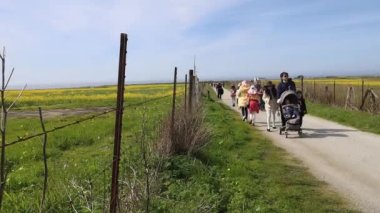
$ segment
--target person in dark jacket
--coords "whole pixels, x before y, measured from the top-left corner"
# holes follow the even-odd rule
[[[280,74],[281,80],[277,88],[277,99],[279,99],[280,98],[282,93],[288,90],[291,90],[296,91],[296,87],[295,84],[289,76],[287,72],[283,72]]]
[[[283,72],[280,74],[281,80],[277,88],[277,99],[279,100],[283,92],[284,92],[288,90],[292,90],[295,92],[296,92],[296,88],[295,84],[289,76],[287,72]],[[282,125],[281,130],[285,129],[285,118],[284,118],[282,113],[281,113],[281,117]],[[280,110],[280,112],[283,111],[281,110]],[[281,105],[280,108],[281,109]]]
[[[217,95],[218,99],[222,99],[222,94],[223,96],[224,91],[223,87],[221,83],[218,83],[216,87],[217,93]]]

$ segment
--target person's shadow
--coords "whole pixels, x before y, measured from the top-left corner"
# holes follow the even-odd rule
[[[348,137],[346,133],[345,135],[344,132],[354,132],[358,130],[344,129],[320,129],[306,128],[302,128],[303,131],[302,138],[317,138],[336,137]]]

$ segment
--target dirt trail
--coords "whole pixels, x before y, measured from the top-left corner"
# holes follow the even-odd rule
[[[44,118],[64,117],[67,116],[83,115],[93,113],[99,113],[112,109],[109,107],[98,107],[94,108],[84,108],[64,109],[57,109],[43,110],[43,114]],[[30,111],[31,110],[27,110],[25,111],[10,111],[9,113],[9,117],[23,118],[32,117],[39,117],[39,115],[38,110]]]
[[[261,111],[256,119],[256,124],[255,128],[261,130],[263,134],[272,140],[274,144],[284,149],[303,162],[305,166],[309,168],[311,173],[319,179],[328,183],[337,191],[353,203],[353,206],[364,212],[380,212],[380,135],[365,132],[333,122],[309,115],[304,116],[303,131],[303,135],[300,139],[296,132],[290,132],[289,138],[285,138],[285,135],[279,135],[278,128],[269,132],[266,131],[266,113]],[[232,107],[229,91],[225,90],[224,94],[222,98],[223,102],[235,110],[239,111],[237,107]],[[280,118],[276,117],[277,126],[281,125]]]

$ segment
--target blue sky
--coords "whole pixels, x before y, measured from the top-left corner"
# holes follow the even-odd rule
[[[380,1],[376,0],[214,0],[163,0],[159,1],[147,0],[67,0],[63,1],[51,0],[18,1],[10,0],[0,0],[0,46],[6,46],[6,67],[8,72],[15,66],[15,73],[12,79],[12,85],[20,85],[26,83],[30,85],[45,84],[87,84],[116,82],[117,78],[120,32],[126,32],[129,38],[128,46],[126,82],[171,80],[174,66],[178,66],[180,79],[192,68],[195,54],[198,73],[201,79],[228,79],[262,77],[277,77],[283,69],[294,76],[302,74],[306,76],[327,75],[341,75],[380,74]]]

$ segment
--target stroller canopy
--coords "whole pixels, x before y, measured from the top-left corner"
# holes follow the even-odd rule
[[[298,98],[296,92],[295,92],[292,90],[288,90],[284,92],[283,92],[280,97],[280,102],[278,102],[282,105],[285,100],[289,100],[291,104],[298,104]]]

